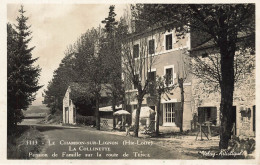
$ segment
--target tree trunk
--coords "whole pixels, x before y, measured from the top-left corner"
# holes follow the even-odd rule
[[[225,42],[227,37],[222,37],[224,38],[223,42],[220,47],[221,59],[221,81],[220,85],[221,91],[221,100],[220,107],[221,117],[220,115],[221,120],[220,133],[220,137],[219,148],[222,149],[227,149],[229,140],[231,137],[232,124],[232,120],[230,120],[232,113],[233,98],[234,86],[234,64],[235,46],[237,45],[233,44],[236,42]]]
[[[180,109],[181,113],[180,118],[180,132],[183,132],[183,120],[184,106],[184,89],[183,82],[183,78],[181,78],[179,84],[181,92],[181,102]]]
[[[233,67],[232,66],[234,59],[227,59],[222,61],[222,74],[221,93],[221,102],[220,106],[221,118],[220,137],[219,149],[227,149],[228,147],[228,142],[231,137],[232,123],[232,121],[230,120],[232,112],[233,97],[234,85]]]
[[[159,120],[160,110],[161,98],[161,94],[158,94],[157,102],[158,100],[157,104],[157,108],[156,111],[157,109],[156,116],[156,132],[155,130],[156,136],[159,136]]]
[[[96,129],[99,130],[100,130],[100,121],[99,108],[99,98],[96,98],[96,107],[95,111],[96,125]]]
[[[116,107],[115,103],[116,105],[115,100],[114,96],[113,95],[112,106],[113,113],[116,112],[115,105]],[[114,119],[116,119],[114,115],[113,116],[113,129],[116,129],[116,120]]]
[[[138,98],[138,103],[136,113],[135,119],[135,123],[134,136],[137,137],[138,137],[139,127],[140,112],[142,103],[142,98]]]

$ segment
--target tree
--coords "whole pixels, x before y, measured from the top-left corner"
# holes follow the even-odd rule
[[[26,25],[28,17],[23,16],[25,12],[22,5],[19,11],[20,15],[16,18],[17,22],[16,29],[15,31],[9,23],[7,26],[7,30],[8,34],[7,39],[7,54],[8,58],[7,78],[8,90],[7,97],[8,111],[7,116],[8,128],[8,132],[15,130],[17,123],[21,121],[22,110],[26,110],[31,103],[31,102],[35,100],[35,92],[39,90],[42,86],[38,86],[38,81],[40,73],[40,69],[39,66],[34,66],[33,63],[39,58],[32,58],[32,51],[35,47],[29,48],[28,45],[31,40],[31,31],[28,29],[31,27]]]
[[[169,5],[161,4],[145,5],[141,4],[136,6],[139,13],[139,18],[141,19],[148,15],[152,18],[155,18],[149,23],[155,23],[164,24],[167,28],[172,26],[169,25],[174,25],[180,35],[191,31],[191,35],[194,30],[198,37],[197,41],[199,42],[196,46],[198,47],[202,45],[206,42],[212,41],[211,47],[212,45],[219,54],[220,72],[218,84],[220,85],[221,96],[220,110],[221,114],[221,123],[219,149],[226,149],[228,146],[228,142],[231,137],[232,122],[228,120],[231,115],[235,78],[234,66],[235,54],[237,50],[247,50],[250,52],[254,52],[255,48],[254,41],[255,43],[255,4],[202,4],[203,5],[195,4],[177,5],[173,4]]]
[[[149,55],[148,42],[148,37],[139,38],[137,37],[138,31],[136,31],[135,21],[131,14],[127,13],[125,18],[128,22],[128,28],[131,30],[127,38],[123,40],[122,49],[122,65],[123,69],[122,69],[124,77],[127,90],[131,90],[133,86],[136,91],[134,98],[137,99],[137,107],[135,119],[134,136],[138,138],[139,126],[140,112],[144,96],[148,93],[148,86],[150,81],[149,76],[149,72],[151,72],[152,67],[156,61],[156,56]],[[150,35],[153,38],[154,29],[151,29]],[[158,35],[158,41],[160,38],[159,33]]]
[[[47,90],[44,90],[44,91],[43,95],[44,99],[43,103],[47,105],[50,109],[51,114],[53,114],[58,111],[62,111],[63,98],[67,89],[69,85],[77,79],[77,71],[73,68],[75,68],[75,59],[74,55],[71,51],[71,49],[69,49],[65,52],[65,56],[62,60],[58,68],[54,71],[52,80],[48,83]]]
[[[109,70],[106,69],[104,61],[106,53],[101,53],[101,44],[104,38],[104,35],[100,27],[96,29],[93,28],[83,35],[81,37],[75,45],[74,50],[75,58],[77,59],[75,65],[77,70],[79,74],[77,78],[77,82],[83,82],[88,83],[90,88],[89,93],[91,96],[95,101],[95,110],[96,126],[97,130],[100,130],[100,122],[99,107],[102,96],[102,91],[105,91],[107,89],[104,85],[108,83],[108,80],[107,75],[109,75]]]
[[[116,111],[115,106],[121,102],[122,102],[123,94],[124,93],[122,85],[123,85],[122,81],[121,72],[122,74],[121,67],[121,41],[124,31],[122,18],[119,26],[115,18],[116,15],[114,11],[115,6],[113,6],[113,5],[109,7],[109,13],[108,17],[103,20],[102,23],[105,24],[105,29],[104,29],[106,36],[104,39],[103,43],[101,44],[101,48],[100,53],[106,54],[104,61],[106,69],[109,70],[108,81],[108,93],[111,97],[112,109],[114,113]],[[115,116],[113,116],[113,129],[115,129],[116,125]]]
[[[161,77],[160,76],[156,76],[156,81],[154,82],[149,82],[149,87],[148,92],[150,95],[150,97],[156,97],[157,102],[156,117],[156,125],[155,132],[157,137],[159,134],[159,116],[161,112],[160,106],[161,108],[161,103],[162,95],[168,95],[173,93],[171,93],[174,88],[176,88],[176,85],[170,85],[168,82],[168,81],[170,77],[165,76]]]
[[[102,53],[102,44],[104,40],[104,35],[100,27],[98,28],[93,28],[80,36],[74,44],[70,45],[65,53],[65,57],[60,64],[57,70],[55,70],[53,78],[51,82],[49,83],[48,88],[45,92],[45,98],[44,102],[48,104],[48,106],[53,107],[55,112],[58,108],[58,110],[62,110],[62,100],[67,89],[70,84],[76,83],[80,86],[83,84],[85,90],[79,91],[74,94],[73,100],[77,108],[83,107],[85,109],[89,109],[90,105],[94,110],[95,108],[96,127],[99,131],[100,127],[99,105],[103,98],[102,94],[107,90],[106,84],[108,83],[108,77],[110,70],[107,69],[105,65],[106,53]],[[76,110],[82,114],[89,114],[80,110]]]
[[[187,58],[186,53],[182,51],[181,59],[179,63],[178,64],[178,70],[179,70],[177,74],[177,83],[180,90],[181,98],[180,110],[181,112],[180,118],[180,122],[179,129],[180,127],[180,132],[183,132],[183,123],[184,109],[185,95],[184,84],[187,79],[189,75],[188,72],[190,69],[188,64],[189,64],[190,59]]]

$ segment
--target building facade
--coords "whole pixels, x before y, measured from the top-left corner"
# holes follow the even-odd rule
[[[76,107],[73,102],[71,98],[71,88],[70,85],[66,91],[65,95],[63,99],[63,124],[76,124]]]
[[[180,121],[179,121],[181,98],[181,93],[180,89],[177,84],[177,76],[184,76],[184,73],[187,73],[186,65],[184,65],[185,60],[187,60],[187,52],[190,48],[190,37],[187,33],[184,38],[180,39],[178,38],[174,29],[170,31],[166,31],[163,29],[156,29],[155,31],[151,31],[144,33],[135,35],[132,39],[131,50],[135,61],[142,60],[144,57],[148,62],[143,62],[143,65],[146,65],[142,71],[137,69],[135,75],[139,76],[141,83],[144,83],[145,79],[150,79],[152,81],[156,81],[156,76],[162,77],[167,76],[167,83],[171,86],[176,86],[170,93],[162,95],[160,108],[161,110],[159,118],[160,118],[159,122],[161,126],[167,126],[178,127]],[[191,83],[190,76],[186,74],[184,85],[184,104],[183,129],[186,130],[190,128],[190,121],[192,120],[191,95]],[[130,83],[126,87],[126,101],[129,108],[132,113],[137,107],[137,101],[136,97],[137,91],[136,87]],[[157,107],[157,102],[155,98],[150,96],[152,95],[150,94],[145,95],[142,104],[142,108],[147,106],[156,111]],[[140,73],[142,72],[148,72],[147,75]],[[145,70],[145,67],[151,68]],[[140,76],[138,75],[143,74]]]
[[[137,34],[132,37],[131,49],[135,62],[143,58],[152,59],[153,63],[150,69],[146,70],[145,69],[141,72],[148,72],[146,78],[144,75],[140,76],[138,69],[135,75],[139,76],[140,81],[143,82],[148,78],[155,82],[156,76],[164,77],[163,76],[171,77],[168,82],[173,85],[177,85],[168,95],[162,95],[161,100],[159,122],[161,126],[167,126],[178,127],[180,120],[179,121],[180,115],[181,92],[177,84],[177,77],[180,76],[185,77],[184,88],[184,97],[183,128],[185,130],[191,129],[193,121],[204,123],[208,121],[214,126],[218,127],[220,124],[220,101],[221,97],[219,91],[211,92],[205,88],[209,88],[198,78],[189,72],[189,67],[184,64],[193,64],[190,58],[191,42],[192,40],[196,41],[197,38],[187,33],[182,39],[178,38],[174,30],[168,31],[158,29]],[[233,122],[233,134],[240,136],[255,136],[255,73],[251,71],[247,73],[243,73],[242,78],[235,85],[233,104],[233,114],[230,118]],[[137,108],[137,88],[132,84],[127,82],[126,88],[126,101],[128,109],[132,112]],[[157,109],[157,101],[149,94],[145,95],[142,104],[142,108],[147,106],[155,110]],[[148,63],[144,63],[144,65],[150,65],[149,61]],[[200,56],[204,51],[199,51]]]
[[[233,134],[239,136],[254,136],[255,134],[255,77],[255,73],[253,72],[251,73],[247,73],[243,74],[241,80],[235,86],[233,100],[233,112],[230,118],[233,122],[233,126],[234,130]],[[220,92],[209,92],[205,91],[205,84],[199,81],[199,79],[194,77],[192,80],[192,100],[193,98],[192,104],[193,112],[197,114],[199,122],[204,122],[209,121],[213,123],[213,125],[220,126],[220,101],[221,99]]]

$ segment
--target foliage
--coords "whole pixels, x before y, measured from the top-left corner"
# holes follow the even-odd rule
[[[104,31],[106,36],[102,42],[100,50],[101,55],[102,54],[106,54],[106,56],[104,60],[105,66],[106,69],[109,70],[108,77],[108,82],[109,86],[106,87],[109,89],[107,93],[111,99],[112,107],[112,108],[115,113],[115,106],[123,102],[124,91],[122,79],[121,75],[122,71],[121,64],[121,45],[122,41],[124,38],[127,31],[126,26],[123,19],[120,19],[120,22],[116,21],[115,18],[116,15],[114,11],[114,6],[110,6],[109,10],[110,9],[108,17],[103,20],[102,23],[106,25]],[[115,117],[113,117],[113,128],[117,127],[116,126]]]
[[[242,151],[245,152],[246,150],[247,154],[251,154],[255,149],[256,146],[255,145],[256,143],[254,139],[253,138],[249,139],[250,138],[245,139],[242,139],[238,137],[234,137],[229,141],[229,145],[228,150],[234,152],[238,153]]]
[[[108,83],[108,76],[110,72],[105,63],[106,57],[107,59],[106,53],[103,53],[102,44],[104,40],[104,33],[100,27],[98,28],[93,28],[80,36],[78,40],[72,45],[70,45],[65,53],[65,56],[60,65],[58,69],[54,71],[54,75],[52,80],[49,84],[47,89],[44,95],[45,98],[44,103],[53,108],[53,114],[57,109],[62,110],[62,104],[63,98],[68,87],[71,86],[72,91],[71,95],[74,103],[78,109],[77,112],[81,113],[79,114],[89,115],[88,112],[84,112],[81,110],[91,110],[95,109],[96,117],[97,115],[96,123],[99,119],[98,111],[100,103],[102,100],[103,95],[102,91],[104,91],[104,85]],[[97,123],[97,129],[99,126]]]
[[[213,54],[207,54],[206,57],[196,56],[193,57],[191,64],[191,68],[190,72],[198,78],[199,82],[204,84],[205,86],[209,86],[203,91],[209,93],[216,92],[220,92],[221,73],[220,54],[216,54],[212,53]],[[238,86],[242,85],[243,75],[247,73],[252,73],[255,68],[255,55],[250,54],[249,50],[241,50],[237,52],[236,53],[234,57],[234,80],[235,86],[240,87]]]
[[[76,123],[86,125],[90,125],[88,126],[94,125],[94,127],[96,123],[95,122],[95,118],[92,117],[94,116],[85,116],[77,115],[76,118]]]
[[[49,83],[47,88],[44,92],[44,102],[47,106],[51,108],[53,113],[58,110],[61,111],[62,109],[63,98],[68,87],[68,86],[78,84],[85,84],[89,82],[86,73],[91,72],[91,64],[93,64],[94,50],[94,41],[95,37],[92,32],[97,33],[95,29],[93,29],[88,31],[80,37],[74,45],[70,45],[65,53],[65,57],[62,60],[58,68],[54,72],[53,79]],[[86,90],[82,90],[78,89],[79,94],[74,94],[74,100],[73,100],[76,105],[89,106],[87,105],[92,104],[91,99],[93,96],[90,91]],[[88,89],[88,86],[84,87]],[[92,76],[93,78],[94,72]],[[85,72],[88,71],[90,72]]]
[[[156,96],[157,103],[157,107],[156,112],[157,113],[156,118],[156,130],[155,128],[156,136],[160,135],[159,134],[159,118],[161,111],[160,106],[161,108],[161,101],[162,95],[167,95],[172,94],[171,91],[177,87],[175,85],[171,85],[167,83],[167,82],[169,78],[167,76],[159,77],[161,76],[156,76],[156,81],[152,82],[149,82],[149,88],[148,92],[150,95],[151,96]]]
[[[28,17],[23,16],[25,12],[22,5],[19,11],[20,15],[17,18],[17,25],[15,25],[15,29],[9,24],[7,24],[7,61],[8,65],[7,70],[7,81],[8,91],[7,95],[8,109],[7,118],[8,116],[8,131],[10,131],[16,126],[17,122],[20,122],[22,113],[21,110],[26,110],[31,103],[31,102],[35,100],[35,94],[42,86],[38,86],[38,81],[41,69],[37,66],[32,65],[39,58],[32,58],[32,51],[34,47],[29,48],[28,44],[31,40],[31,31],[29,30],[30,26],[27,26]]]
[[[62,60],[59,66],[54,72],[53,78],[52,79],[49,83],[47,87],[47,90],[44,90],[44,95],[43,93],[44,99],[43,103],[48,105],[47,106],[51,109],[51,113],[54,114],[57,110],[61,111],[62,109],[62,104],[63,98],[68,87],[71,81],[72,83],[76,78],[77,74],[76,73],[74,69],[73,71],[73,65],[74,61],[73,56],[68,50],[65,54],[65,56]]]
[[[44,137],[35,127],[23,126],[22,127],[21,125],[17,127],[17,132],[13,135],[8,137],[7,142],[7,159],[31,159],[34,157],[29,157],[29,152],[35,153],[39,153],[41,150],[42,145],[41,144],[45,143],[45,141]],[[27,144],[26,140],[37,140],[38,144],[36,145],[27,145],[26,142]]]
[[[135,125],[134,136],[138,137],[139,125],[140,113],[142,102],[144,97],[148,92],[149,88],[149,84],[151,81],[149,78],[149,72],[151,72],[152,67],[155,63],[157,59],[155,55],[149,54],[148,43],[148,37],[140,38],[137,37],[138,32],[134,30],[136,30],[136,26],[134,18],[132,17],[132,13],[127,12],[124,18],[126,21],[128,28],[130,32],[127,36],[123,41],[122,48],[122,73],[124,78],[124,82],[126,90],[132,90],[134,86],[136,92],[128,92],[127,97],[131,99],[133,94],[138,103],[137,102],[137,107],[135,119]],[[153,38],[154,36],[154,31],[151,31],[149,35]],[[138,45],[134,51],[134,47],[137,43]],[[157,36],[159,41],[160,37],[161,36]],[[138,54],[138,56],[134,55]]]

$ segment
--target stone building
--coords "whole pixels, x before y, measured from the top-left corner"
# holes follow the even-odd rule
[[[230,120],[232,120],[233,124],[233,134],[239,136],[254,136],[255,134],[255,85],[255,71],[252,66],[252,69],[246,69],[241,72],[239,77],[235,84],[234,88],[233,101],[232,116],[230,116]],[[221,98],[219,86],[216,90],[211,84],[207,83],[195,76],[193,76],[191,81],[192,85],[192,110],[194,114],[198,116],[198,122],[203,122],[210,121],[213,125],[218,126],[220,125],[220,104]],[[212,55],[216,58],[220,58],[214,48],[209,48],[211,44],[207,43],[195,50],[194,48],[191,52],[193,56],[200,56],[200,59],[210,65],[209,56]],[[245,56],[251,59],[249,62],[254,66],[255,60],[255,55],[247,53]],[[250,66],[248,64],[244,64],[244,59],[241,58],[240,67]],[[239,55],[238,51],[234,57],[237,58]]]

